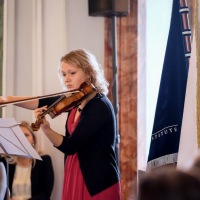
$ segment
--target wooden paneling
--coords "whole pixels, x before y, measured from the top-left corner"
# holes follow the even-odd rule
[[[4,1],[2,0],[0,0],[0,83],[1,81],[0,88],[0,95],[2,95],[2,78],[3,74],[2,76],[3,59],[3,9]],[[2,115],[2,108],[0,108],[0,118]]]
[[[120,166],[121,174],[122,196],[122,200],[132,200],[136,196],[136,192],[137,152],[137,0],[131,0],[130,3],[130,13],[125,17],[117,17],[117,44],[118,66],[117,76],[118,78],[118,93],[119,111],[118,115],[119,123],[120,145]],[[112,18],[106,18],[105,23],[105,65],[104,65],[106,76],[110,84],[110,92],[112,91],[113,77],[112,54]],[[109,93],[109,97],[113,102],[113,96],[111,92]]]

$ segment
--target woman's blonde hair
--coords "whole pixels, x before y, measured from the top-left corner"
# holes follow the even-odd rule
[[[85,73],[89,76],[89,80],[97,89],[97,91],[106,95],[108,94],[108,88],[109,84],[105,78],[104,73],[104,71],[102,67],[98,62],[96,58],[90,51],[83,49],[76,49],[64,55],[60,60],[60,65],[62,61],[63,62],[64,62],[77,67],[82,68]],[[64,84],[60,75],[63,86]]]

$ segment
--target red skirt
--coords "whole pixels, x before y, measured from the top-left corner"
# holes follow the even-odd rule
[[[101,192],[93,196],[90,195],[85,184],[82,173],[80,168],[79,161],[77,153],[76,154],[68,156],[65,164],[64,179],[63,185],[62,200],[121,200],[121,191],[120,182],[117,183],[108,188]],[[67,126],[69,133],[72,133],[77,124],[79,120],[78,118],[75,123],[74,120],[73,120],[77,109],[73,109],[75,110],[72,110],[69,117]]]
[[[76,153],[75,155],[69,156],[67,158],[67,162],[66,160],[64,179],[62,200],[121,200],[121,193],[120,184],[119,182],[115,184],[103,191],[99,193],[94,196],[90,196],[90,195],[85,184],[79,164],[78,156]]]

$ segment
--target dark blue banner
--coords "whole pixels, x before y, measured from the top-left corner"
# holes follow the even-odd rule
[[[170,27],[167,44],[161,78],[157,102],[154,121],[149,154],[148,159],[147,166],[147,170],[157,167],[177,162],[177,158],[178,152],[180,135],[182,120],[186,87],[188,71],[188,63],[185,57],[184,37],[182,33],[183,27],[181,15],[179,11],[180,9],[180,5],[179,0],[174,0],[173,2],[171,20]]]

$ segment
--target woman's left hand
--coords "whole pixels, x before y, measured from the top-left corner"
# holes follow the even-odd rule
[[[43,121],[42,125],[41,123],[41,128],[43,131],[45,133],[50,130],[50,124],[46,118],[44,116]]]
[[[42,122],[40,126],[45,135],[47,136],[54,146],[60,146],[63,140],[63,136],[60,134],[59,134],[53,130],[51,129],[50,124],[46,118],[44,116],[42,119]],[[45,106],[44,107],[38,108],[34,110],[34,114],[37,119],[41,116],[40,115],[48,108]]]
[[[41,116],[42,113],[47,110],[47,106],[43,106],[43,107],[38,108],[34,110],[34,115],[36,119],[40,118],[38,117]]]
[[[36,119],[41,120],[42,120],[42,122],[40,126],[41,128],[44,132],[48,130],[49,128],[50,130],[50,125],[48,121],[47,121],[45,116],[40,119],[40,117],[45,110],[47,110],[47,106],[43,106],[43,107],[38,108],[34,110],[34,114],[36,118]]]

